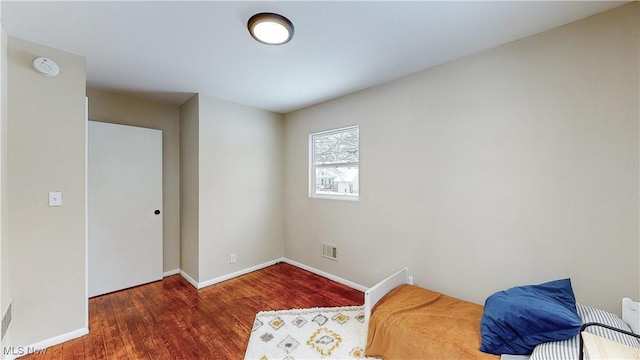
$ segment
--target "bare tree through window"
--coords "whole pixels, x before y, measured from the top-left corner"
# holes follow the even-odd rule
[[[346,131],[316,136],[314,146],[315,154],[314,159],[316,164],[335,164],[353,162],[358,162],[359,138],[359,132],[357,128]]]

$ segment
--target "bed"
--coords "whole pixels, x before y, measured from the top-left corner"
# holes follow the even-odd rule
[[[365,292],[365,321],[368,331],[365,352],[366,356],[394,359],[459,358],[470,359],[528,359],[533,360],[578,359],[579,343],[580,335],[561,341],[550,341],[535,347],[531,355],[520,356],[488,354],[480,351],[481,334],[480,325],[484,307],[429,290],[414,286],[407,267],[399,271],[383,280]],[[623,303],[623,320],[609,313],[576,303],[581,323],[594,322],[604,323],[622,330],[636,333],[640,332],[640,303],[624,298]],[[635,338],[624,338],[625,335],[613,335],[606,329],[597,329],[589,332],[618,341],[623,341],[631,346],[640,348],[640,341]]]

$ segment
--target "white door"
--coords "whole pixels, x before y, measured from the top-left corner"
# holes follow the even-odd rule
[[[136,127],[89,121],[88,132],[88,291],[90,297],[162,279],[163,273],[162,234],[162,131]]]

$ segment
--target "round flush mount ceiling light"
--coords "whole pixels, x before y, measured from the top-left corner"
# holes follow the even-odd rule
[[[260,13],[251,17],[248,21],[248,29],[252,37],[256,40],[262,43],[272,45],[281,45],[290,41],[294,33],[294,28],[292,23],[286,17],[273,13]]]

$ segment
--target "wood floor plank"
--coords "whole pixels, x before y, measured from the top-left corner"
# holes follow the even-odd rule
[[[363,293],[291,265],[280,263],[203,289],[197,290],[179,275],[174,275],[157,282],[89,299],[89,335],[48,348],[44,354],[34,354],[21,358],[26,360],[63,359],[109,359],[126,360],[149,359],[167,360],[180,359],[243,359],[255,315],[258,311],[298,308],[362,305],[364,300]]]

